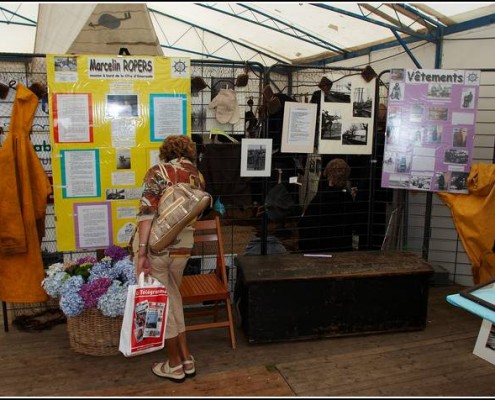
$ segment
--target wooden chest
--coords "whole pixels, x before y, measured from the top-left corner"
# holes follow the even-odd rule
[[[429,281],[434,270],[426,261],[411,253],[395,251],[352,251],[332,254],[332,258],[310,257],[299,254],[238,256],[238,273],[234,297],[240,315],[242,327],[250,343],[256,343],[399,331],[420,330],[425,328],[426,324]]]

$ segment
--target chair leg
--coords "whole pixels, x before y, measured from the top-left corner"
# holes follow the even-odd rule
[[[229,323],[229,330],[231,343],[232,349],[236,349],[236,340],[234,326],[233,317],[230,298],[226,301],[226,305],[227,315]]]

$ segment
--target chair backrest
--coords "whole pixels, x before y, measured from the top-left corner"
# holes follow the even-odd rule
[[[210,255],[216,255],[216,265],[215,272],[220,280],[221,280],[227,289],[228,285],[227,275],[225,261],[224,249],[220,218],[216,215],[214,219],[196,221],[194,225],[195,230],[194,235],[194,244],[193,254],[198,254],[203,256]]]

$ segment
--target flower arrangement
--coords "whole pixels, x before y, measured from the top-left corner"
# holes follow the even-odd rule
[[[74,317],[79,315],[86,309],[97,308],[105,316],[114,317],[123,315],[127,296],[128,286],[137,283],[133,262],[131,261],[125,248],[117,246],[110,246],[104,252],[104,257],[100,260],[90,256],[60,263],[56,263],[48,267],[45,278],[42,282],[42,286],[47,294],[51,297],[60,299],[59,304],[60,308],[67,317]]]

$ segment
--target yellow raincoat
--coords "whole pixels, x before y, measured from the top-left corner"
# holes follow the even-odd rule
[[[39,99],[34,93],[22,84],[18,84],[11,117],[9,134],[0,151],[0,219],[1,223],[0,236],[0,300],[8,302],[33,303],[47,301],[48,297],[41,286],[44,276],[44,272],[40,246],[44,234],[47,199],[52,189],[49,181],[30,140],[30,132]]]
[[[482,261],[483,256],[492,249],[495,239],[495,164],[473,164],[467,180],[467,187],[470,194],[459,194],[439,192],[437,196],[450,208],[456,229],[460,237],[467,255],[471,261],[474,284],[484,283],[491,278],[495,278],[493,268],[489,268],[487,263]]]

